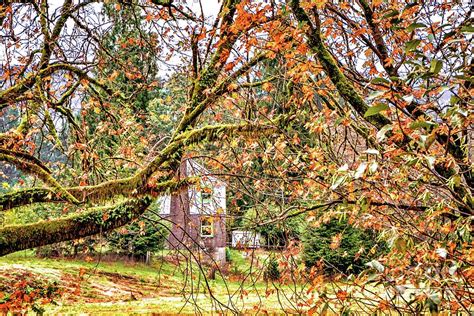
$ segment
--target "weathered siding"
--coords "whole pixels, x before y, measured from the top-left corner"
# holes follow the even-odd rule
[[[170,197],[164,197],[159,200],[161,209],[160,213],[168,218],[173,223],[168,241],[168,247],[177,249],[194,248],[198,246],[202,246],[210,250],[215,250],[226,246],[226,229],[225,225],[226,203],[226,189],[225,184],[216,178],[206,175],[209,172],[199,165],[193,162],[193,163],[182,164],[181,171],[182,176],[200,175],[204,174],[201,187],[207,187],[211,192],[211,197],[208,203],[203,203],[202,196],[202,192],[194,187],[189,187]],[[211,218],[213,229],[213,237],[201,237],[201,220],[204,218]]]

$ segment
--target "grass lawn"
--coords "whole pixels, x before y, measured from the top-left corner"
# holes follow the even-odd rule
[[[61,290],[61,296],[56,300],[58,305],[46,305],[46,314],[97,315],[122,315],[167,313],[171,314],[180,313],[193,314],[197,312],[208,313],[221,310],[215,299],[242,312],[259,312],[283,313],[280,303],[291,309],[290,301],[270,290],[266,283],[248,274],[251,268],[251,260],[245,257],[243,252],[231,250],[232,263],[225,277],[217,275],[216,279],[207,281],[215,300],[211,299],[202,275],[196,265],[176,264],[156,259],[152,265],[122,262],[107,262],[60,259],[44,259],[35,257],[31,251],[20,252],[0,258],[0,282],[7,282],[13,273],[27,272],[35,277],[58,283]],[[254,274],[262,272],[253,267]],[[247,275],[244,283],[241,277]],[[190,270],[192,276],[188,278]]]
[[[294,306],[294,301],[310,300],[313,293],[300,284],[275,287],[263,281],[261,277],[263,262],[269,254],[259,251],[254,256],[243,251],[231,250],[231,263],[224,276],[217,274],[214,280],[205,279],[196,264],[177,263],[168,253],[164,253],[163,259],[159,257],[150,265],[120,261],[56,259],[38,258],[30,251],[16,253],[0,258],[0,308],[3,295],[2,286],[26,278],[56,283],[60,289],[60,296],[55,299],[55,303],[43,306],[46,315],[129,315],[190,314],[230,313],[229,310],[245,314],[262,314],[266,312],[273,314],[304,313],[311,306]],[[353,287],[337,282],[326,282],[320,290],[327,292],[326,297],[336,297],[337,290],[343,290],[360,299],[361,305],[370,304],[364,300],[359,288]],[[356,306],[351,306],[351,310],[357,314],[365,314],[368,305],[360,309]],[[328,315],[337,315],[340,307],[330,304]],[[365,286],[367,291],[382,293],[383,289]],[[396,311],[385,311],[389,315],[396,315]],[[312,297],[315,302],[317,297]]]

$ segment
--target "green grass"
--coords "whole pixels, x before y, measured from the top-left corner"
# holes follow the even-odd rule
[[[64,273],[77,274],[81,268],[86,269],[86,274],[94,274],[95,271],[99,271],[124,275],[147,279],[156,279],[160,276],[156,273],[158,269],[157,265],[149,266],[139,263],[128,264],[123,262],[88,262],[81,260],[64,259],[42,258],[33,257],[32,255],[26,256],[23,254],[15,254],[0,258],[0,266],[7,264],[14,264],[36,269],[41,268],[61,270]],[[168,263],[163,263],[160,271],[162,275],[166,275],[179,280],[182,278],[178,270]]]
[[[219,310],[206,288],[203,276],[196,264],[190,266],[194,273],[192,278],[186,277],[182,270],[185,266],[177,267],[171,263],[159,261],[150,266],[138,263],[129,264],[122,262],[88,262],[80,260],[43,258],[35,257],[33,251],[23,251],[0,258],[0,267],[12,267],[20,269],[29,269],[34,272],[49,278],[58,277],[53,274],[64,274],[77,278],[81,269],[86,271],[82,278],[80,298],[71,303],[62,297],[58,306],[51,305],[46,308],[47,314],[74,315],[78,314],[105,315],[128,315],[148,313],[196,313],[195,306],[199,306],[206,313]],[[275,313],[280,311],[278,298],[275,294],[267,297],[261,297],[267,290],[267,285],[262,281],[249,278],[242,284],[241,280],[232,280],[227,276],[217,275],[216,280],[207,280],[215,299],[226,305],[231,305],[238,310],[250,312],[255,312],[254,306],[260,305],[265,309]],[[139,289],[144,296],[135,301],[111,298],[110,302],[93,302],[96,297],[98,301],[104,297],[98,297],[96,290],[98,286],[106,288],[112,283],[107,274],[111,273],[118,276],[134,277],[134,286],[143,283],[144,287]],[[243,257],[242,252],[235,250],[231,250],[231,258],[232,264],[241,273],[248,272],[251,267],[248,259]],[[191,287],[196,294],[190,296]],[[182,289],[186,289],[183,295]],[[193,286],[189,285],[192,280]]]
[[[36,258],[31,250],[0,257],[0,282],[8,281],[9,274],[5,273],[2,278],[2,271],[13,272],[24,269],[28,269],[40,277],[50,280],[60,280],[63,287],[69,287],[80,283],[81,294],[72,298],[62,295],[58,301],[59,305],[46,305],[46,315],[126,315],[185,314],[230,312],[216,304],[216,300],[225,305],[229,305],[236,311],[246,314],[260,314],[266,311],[272,314],[279,314],[296,311],[291,305],[292,297],[298,291],[304,298],[307,293],[301,284],[278,286],[280,296],[272,286],[263,281],[258,276],[269,254],[261,251],[255,253],[254,262],[259,261],[260,268],[251,265],[251,261],[242,251],[230,250],[231,266],[228,272],[223,276],[217,275],[216,280],[207,280],[213,299],[206,288],[203,275],[196,264],[187,265],[183,264],[177,265],[156,258],[154,264],[148,265],[138,263],[112,262],[88,262],[81,260]],[[334,297],[337,290],[342,289],[363,300],[360,289],[340,282],[328,282],[318,288],[319,293],[326,291],[327,296]],[[112,293],[109,298],[103,293],[111,288],[122,290],[118,294]],[[366,287],[366,291],[382,293],[383,287]],[[330,303],[333,309],[330,314],[336,314],[340,307]],[[363,314],[365,310],[352,305],[353,311]],[[135,297],[128,293],[129,288],[133,294],[141,293]],[[79,275],[80,271],[85,271],[81,278]],[[193,274],[189,275],[191,269]],[[250,270],[253,274],[249,275]]]

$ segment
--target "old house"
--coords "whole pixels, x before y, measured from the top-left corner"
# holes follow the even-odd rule
[[[226,184],[216,177],[211,175],[208,170],[194,160],[188,159],[183,162],[180,169],[180,178],[197,176],[200,180],[198,184],[182,189],[179,193],[169,196],[165,196],[160,199],[160,214],[168,219],[172,224],[171,232],[166,243],[170,249],[195,249],[199,248],[207,250],[217,262],[225,262],[226,230],[225,220],[226,210]]]

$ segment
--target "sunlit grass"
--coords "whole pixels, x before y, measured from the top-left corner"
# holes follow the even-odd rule
[[[46,308],[47,314],[131,315],[138,313],[186,313],[193,314],[197,312],[209,313],[223,311],[228,307],[241,312],[255,312],[264,310],[274,312],[281,312],[280,302],[276,294],[266,295],[269,285],[261,279],[234,279],[226,275],[217,274],[215,280],[205,279],[197,264],[193,264],[187,267],[193,271],[192,275],[188,275],[189,271],[182,271],[187,265],[182,264],[176,265],[155,259],[152,265],[138,263],[95,261],[89,262],[82,260],[46,258],[37,258],[32,251],[23,251],[0,258],[0,267],[12,266],[19,268],[25,268],[40,274],[52,272],[58,275],[67,274],[77,278],[81,270],[85,273],[81,277],[81,295],[75,302],[58,300],[59,306],[51,305]],[[93,302],[97,295],[94,291],[94,287],[106,287],[110,285],[110,280],[106,277],[106,273],[122,276],[132,277],[147,286],[140,290],[143,296],[136,300],[113,297],[107,302]],[[231,250],[231,257],[232,265],[238,273],[243,275],[251,269],[251,264],[241,251]]]

